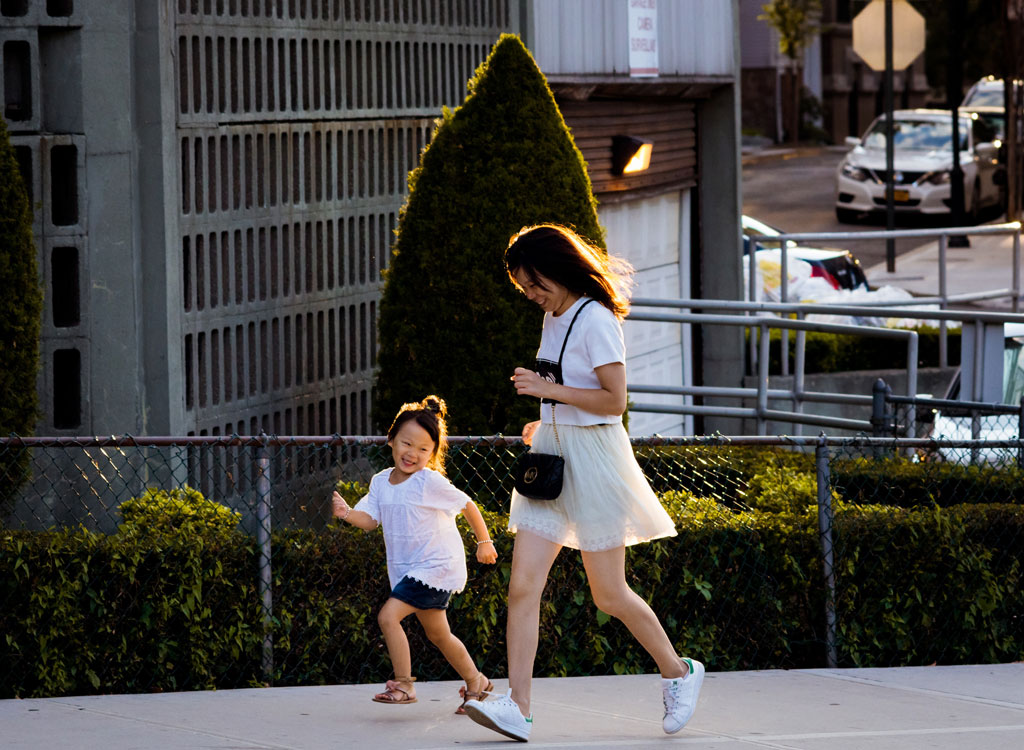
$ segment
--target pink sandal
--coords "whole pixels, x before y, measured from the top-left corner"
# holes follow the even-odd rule
[[[463,703],[456,709],[455,714],[460,715],[465,715],[466,713],[464,709],[466,702],[470,700],[474,700],[485,701],[487,697],[494,689],[493,683],[482,674],[478,672],[477,681],[482,677],[486,680],[486,684],[482,691],[477,692],[468,690],[468,684],[459,689],[459,695],[463,699]]]
[[[411,684],[416,681],[416,677],[396,677],[395,679],[386,681],[386,690],[375,695],[372,699],[375,702],[391,704],[409,704],[417,702],[417,698],[410,695],[409,691],[400,686],[404,684]],[[399,698],[396,696],[399,692],[405,697]]]

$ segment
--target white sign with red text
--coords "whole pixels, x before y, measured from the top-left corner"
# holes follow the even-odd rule
[[[657,21],[656,0],[625,0],[628,4],[629,53],[630,77],[653,77],[658,75]]]

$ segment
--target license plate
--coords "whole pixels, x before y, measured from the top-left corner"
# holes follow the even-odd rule
[[[907,202],[910,198],[909,191],[905,190],[895,189],[893,192],[893,200],[897,202]]]

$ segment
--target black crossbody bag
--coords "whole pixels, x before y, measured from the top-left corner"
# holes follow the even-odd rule
[[[533,500],[555,500],[561,493],[563,484],[565,460],[562,456],[555,415],[557,400],[544,400],[552,404],[552,422],[558,454],[528,452],[519,457],[514,468],[514,489],[521,495]],[[587,299],[576,312],[565,335],[557,364],[538,359],[538,370],[542,376],[562,385],[562,361],[569,336],[578,317],[586,305],[595,300]]]

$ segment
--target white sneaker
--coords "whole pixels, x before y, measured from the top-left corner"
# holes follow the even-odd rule
[[[528,741],[532,725],[532,716],[524,717],[515,701],[511,698],[511,689],[507,694],[496,699],[485,703],[477,700],[470,700],[465,703],[464,708],[466,714],[477,723],[511,738],[524,742]]]
[[[681,730],[691,718],[696,707],[705,672],[704,665],[699,661],[686,658],[682,660],[688,665],[689,671],[684,678],[662,679],[663,699],[665,712],[663,722],[663,728],[666,733],[673,734]]]

